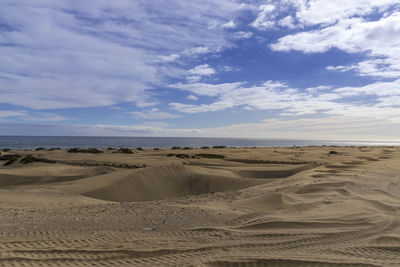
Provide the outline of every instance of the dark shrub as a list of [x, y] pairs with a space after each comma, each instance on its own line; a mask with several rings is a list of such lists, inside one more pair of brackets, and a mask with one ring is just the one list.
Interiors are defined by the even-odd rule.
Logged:
[[206, 146], [202, 146], [201, 149], [209, 149], [211, 147]]
[[46, 150], [46, 149], [42, 147], [39, 147], [34, 150], [37, 151]]
[[178, 146], [176, 146], [172, 147], [173, 150], [182, 149], [182, 148]]
[[12, 149], [6, 148], [2, 149], [3, 152], [7, 152], [11, 150]]
[[104, 152], [96, 148], [89, 148], [85, 149], [77, 148], [73, 148], [68, 150], [68, 153], [90, 153], [95, 154], [102, 153]]
[[197, 157], [205, 158], [209, 158], [222, 159], [226, 157], [224, 155], [212, 154], [201, 153], [199, 154], [194, 155]]
[[32, 163], [37, 161], [37, 159], [31, 155], [28, 155], [26, 156], [19, 161], [24, 164]]
[[109, 147], [105, 150], [116, 150], [112, 147]]
[[26, 156], [20, 160], [21, 163], [26, 164], [32, 163], [34, 162], [51, 163], [56, 163], [56, 161], [55, 160], [51, 160], [43, 158], [37, 158], [31, 155], [28, 155]]
[[96, 154], [101, 153], [105, 153], [103, 151], [96, 148], [90, 148], [86, 149], [87, 152], [85, 153], [92, 153]]
[[330, 151], [329, 154], [338, 154], [338, 152], [336, 151]]
[[140, 151], [141, 151], [145, 150], [141, 147], [137, 147], [136, 149]]
[[4, 162], [4, 166], [7, 166], [12, 164], [17, 160], [10, 160], [5, 163]]
[[176, 155], [177, 154], [170, 153], [165, 156], [170, 157], [172, 157]]
[[21, 158], [21, 156], [16, 154], [7, 154], [9, 155], [4, 155], [0, 156], [0, 160], [14, 160], [14, 161], [20, 158]]
[[4, 161], [8, 161], [3, 165], [6, 166], [10, 165], [12, 164], [20, 158], [21, 158], [21, 156], [16, 154], [7, 154], [9, 155], [4, 155], [0, 156], [0, 160]]
[[226, 146], [213, 146], [213, 148], [226, 148]]
[[177, 154], [176, 157], [183, 159], [189, 158], [189, 155], [185, 154]]
[[134, 153], [130, 150], [132, 149], [126, 148], [120, 148], [116, 151], [119, 153], [129, 154], [133, 154]]
[[192, 147], [184, 147], [183, 150], [187, 150], [194, 149]]

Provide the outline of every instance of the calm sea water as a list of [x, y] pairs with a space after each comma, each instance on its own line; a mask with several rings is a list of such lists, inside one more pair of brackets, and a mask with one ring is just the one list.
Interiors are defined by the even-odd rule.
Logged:
[[116, 148], [123, 147], [128, 147], [132, 148], [136, 147], [151, 148], [159, 147], [160, 148], [166, 148], [175, 146], [188, 147], [214, 146], [221, 145], [232, 147], [266, 147], [289, 146], [330, 145], [400, 145], [400, 142], [366, 142], [350, 141], [346, 142], [332, 141], [287, 140], [279, 139], [254, 139], [232, 138], [217, 138], [165, 137], [70, 137], [64, 137], [58, 136], [54, 137], [48, 136], [0, 136], [0, 148], [23, 149], [34, 149], [38, 147], [51, 148], [57, 147], [62, 148], [80, 147], [85, 148], [91, 147], [98, 148], [103, 148], [112, 147]]

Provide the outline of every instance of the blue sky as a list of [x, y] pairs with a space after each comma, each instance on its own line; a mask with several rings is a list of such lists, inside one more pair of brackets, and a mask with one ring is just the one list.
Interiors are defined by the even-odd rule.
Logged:
[[169, 1], [149, 0], [87, 0], [83, 1], [61, 0], [3, 0], [0, 12], [0, 135], [97, 135], [128, 136], [195, 136], [361, 140], [399, 140], [400, 126], [400, 5], [398, 0], [313, 0], [253, 1], [215, 0], [194, 1], [173, 0]]

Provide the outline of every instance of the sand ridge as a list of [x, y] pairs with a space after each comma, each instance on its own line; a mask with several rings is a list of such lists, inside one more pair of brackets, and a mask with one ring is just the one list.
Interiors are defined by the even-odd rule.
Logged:
[[[400, 151], [398, 147], [285, 147], [281, 148], [233, 148], [176, 150], [164, 149], [157, 151], [147, 149], [130, 154], [115, 153], [108, 151], [99, 154], [69, 153], [63, 150], [19, 151], [4, 152], [56, 160], [55, 165], [39, 162], [28, 164], [16, 163], [0, 168], [0, 265], [53, 266], [63, 265], [158, 266], [400, 266], [400, 179]], [[201, 153], [221, 155], [225, 158], [199, 157]], [[123, 166], [142, 166], [139, 168], [128, 168]]]

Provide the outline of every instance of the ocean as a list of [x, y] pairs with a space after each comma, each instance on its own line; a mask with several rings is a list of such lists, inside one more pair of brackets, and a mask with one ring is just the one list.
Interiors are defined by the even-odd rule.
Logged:
[[235, 138], [216, 138], [194, 137], [91, 137], [85, 136], [83, 137], [75, 136], [0, 136], [0, 149], [8, 148], [13, 149], [34, 149], [39, 147], [48, 148], [61, 148], [63, 149], [76, 147], [85, 148], [92, 147], [102, 149], [110, 147], [116, 148], [125, 147], [134, 148], [138, 147], [147, 148], [167, 148], [175, 146], [186, 147], [216, 146], [239, 147], [270, 147], [293, 146], [329, 145], [346, 146], [352, 146], [381, 145], [385, 146], [400, 145], [400, 142], [395, 142], [351, 141], [325, 141], [273, 139], [257, 139]]

